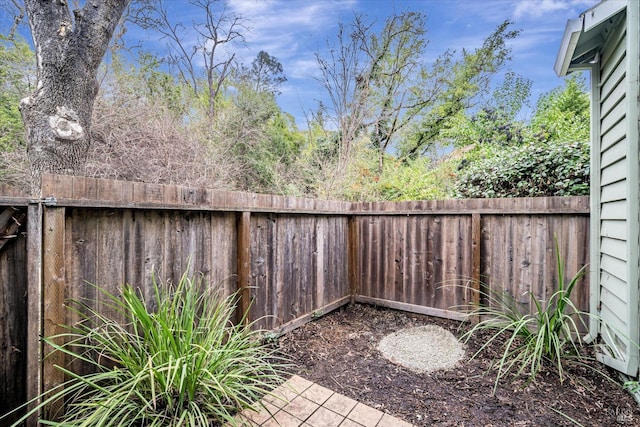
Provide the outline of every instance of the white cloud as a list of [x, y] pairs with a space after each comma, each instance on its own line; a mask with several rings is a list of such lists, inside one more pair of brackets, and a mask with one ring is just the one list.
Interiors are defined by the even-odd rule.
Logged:
[[520, 0], [516, 5], [513, 13], [514, 19], [531, 18], [540, 18], [558, 11], [568, 11], [580, 8], [587, 8], [595, 4], [598, 0]]
[[308, 45], [316, 42], [319, 34], [323, 34], [327, 27], [336, 25], [340, 19], [341, 15], [351, 11], [357, 0], [329, 0], [313, 2], [302, 0], [230, 0], [229, 5], [232, 10], [249, 21], [250, 32], [246, 36], [247, 44], [251, 45], [254, 51], [264, 50], [283, 60], [296, 55], [301, 50], [315, 50], [315, 46]]
[[309, 54], [302, 57], [291, 62], [291, 69], [288, 74], [291, 78], [298, 79], [306, 79], [318, 75], [318, 65], [314, 57]]
[[325, 47], [325, 38], [333, 35], [340, 21], [350, 21], [353, 15], [353, 10], [357, 5], [358, 0], [324, 0], [320, 1], [298, 0], [229, 0], [230, 11], [246, 19], [250, 30], [245, 36], [247, 49], [237, 51], [240, 61], [247, 63], [251, 62], [257, 53], [262, 50], [277, 58], [283, 66], [288, 82], [281, 86], [280, 100], [291, 105], [292, 110], [299, 110], [301, 105], [310, 106], [318, 96], [319, 89], [313, 77], [319, 70], [313, 53]]

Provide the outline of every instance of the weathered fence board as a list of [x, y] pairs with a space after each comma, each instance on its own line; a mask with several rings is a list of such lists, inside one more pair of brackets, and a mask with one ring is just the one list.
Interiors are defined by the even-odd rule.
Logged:
[[445, 311], [454, 311], [454, 307], [470, 303], [471, 289], [462, 286], [472, 278], [471, 252], [472, 248], [471, 219], [470, 215], [433, 215], [425, 216], [417, 214], [408, 216], [364, 216], [356, 218], [358, 230], [358, 266], [356, 290], [357, 297], [364, 301], [384, 300], [432, 308], [434, 314], [441, 314]]
[[25, 235], [19, 234], [16, 238], [12, 239], [0, 251], [0, 408], [12, 408], [23, 402], [26, 396], [25, 383], [27, 351], [27, 338], [26, 334], [27, 320], [27, 311], [26, 248], [27, 240]]
[[[518, 301], [522, 306], [531, 308], [530, 291], [537, 299], [546, 300], [557, 290], [557, 271], [554, 236], [557, 238], [561, 255], [566, 263], [566, 279], [570, 279], [578, 270], [588, 263], [588, 254], [589, 250], [588, 239], [589, 216], [547, 215], [488, 215], [483, 217], [482, 234], [482, 281], [487, 284], [492, 291], [506, 291]], [[574, 302], [583, 310], [588, 311], [589, 293], [586, 275], [573, 292]]]
[[212, 284], [223, 286], [225, 295], [235, 291], [235, 254], [236, 217], [235, 213], [176, 211], [157, 211], [74, 208], [67, 216], [67, 246], [69, 250], [67, 273], [67, 288], [74, 289], [75, 297], [92, 299], [96, 292], [87, 282], [96, 284], [116, 294], [122, 284], [127, 283], [144, 290], [146, 298], [151, 299], [153, 290], [148, 288], [153, 274], [160, 280], [177, 281], [188, 266], [192, 273], [198, 272]]
[[28, 199], [18, 191], [10, 187], [0, 186], [0, 347], [0, 408], [13, 408], [24, 402], [27, 394], [26, 385], [27, 359], [29, 355], [27, 348], [27, 297], [28, 293], [27, 284], [27, 255], [26, 216]]
[[251, 265], [252, 282], [251, 297], [252, 302], [251, 317], [259, 320], [258, 324], [265, 329], [281, 329], [297, 319], [320, 309], [339, 300], [343, 300], [350, 295], [347, 276], [348, 254], [348, 218], [336, 216], [253, 214], [252, 218]]

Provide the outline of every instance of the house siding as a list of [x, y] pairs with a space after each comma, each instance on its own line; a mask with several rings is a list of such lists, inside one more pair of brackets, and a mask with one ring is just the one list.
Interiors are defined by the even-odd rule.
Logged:
[[638, 349], [629, 341], [637, 341], [637, 308], [638, 274], [637, 258], [638, 250], [638, 183], [637, 128], [637, 120], [630, 105], [634, 102], [632, 87], [633, 73], [630, 67], [639, 65], [632, 55], [633, 37], [627, 35], [628, 15], [609, 35], [602, 49], [597, 88], [597, 130], [593, 143], [593, 156], [598, 156], [596, 188], [592, 193], [597, 210], [592, 218], [599, 226], [599, 232], [593, 236], [592, 244], [597, 250], [597, 274], [599, 286], [596, 310], [601, 319], [600, 334], [612, 353], [601, 355], [601, 359], [607, 364], [625, 373], [636, 376], [638, 368]]

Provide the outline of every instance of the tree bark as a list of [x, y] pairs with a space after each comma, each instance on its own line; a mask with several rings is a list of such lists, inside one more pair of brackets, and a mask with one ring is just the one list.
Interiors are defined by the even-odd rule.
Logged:
[[37, 64], [37, 85], [34, 93], [21, 101], [20, 108], [26, 131], [27, 149], [32, 178], [32, 195], [39, 198], [42, 173], [82, 174], [91, 140], [91, 118], [98, 85], [96, 78], [98, 69], [117, 25], [130, 0], [111, 0], [87, 1], [82, 8], [71, 12], [66, 0], [24, 0], [36, 52]]

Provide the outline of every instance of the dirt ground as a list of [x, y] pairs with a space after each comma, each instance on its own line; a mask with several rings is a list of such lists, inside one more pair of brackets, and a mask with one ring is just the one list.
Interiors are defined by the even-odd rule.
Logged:
[[574, 425], [595, 426], [640, 426], [640, 410], [636, 401], [617, 384], [594, 372], [591, 368], [603, 369], [596, 361], [588, 367], [568, 369], [569, 377], [560, 383], [558, 375], [551, 370], [541, 372], [535, 383], [527, 384], [526, 377], [510, 377], [502, 381], [493, 395], [495, 372], [489, 367], [500, 349], [494, 348], [471, 361], [469, 358], [488, 336], [476, 336], [467, 344], [465, 360], [454, 369], [423, 374], [418, 374], [388, 361], [376, 350], [378, 342], [386, 335], [403, 328], [428, 324], [436, 324], [459, 336], [461, 332], [459, 322], [357, 304], [344, 307], [281, 337], [279, 343], [282, 352], [292, 360], [295, 373], [361, 402], [420, 426], [569, 426]]

